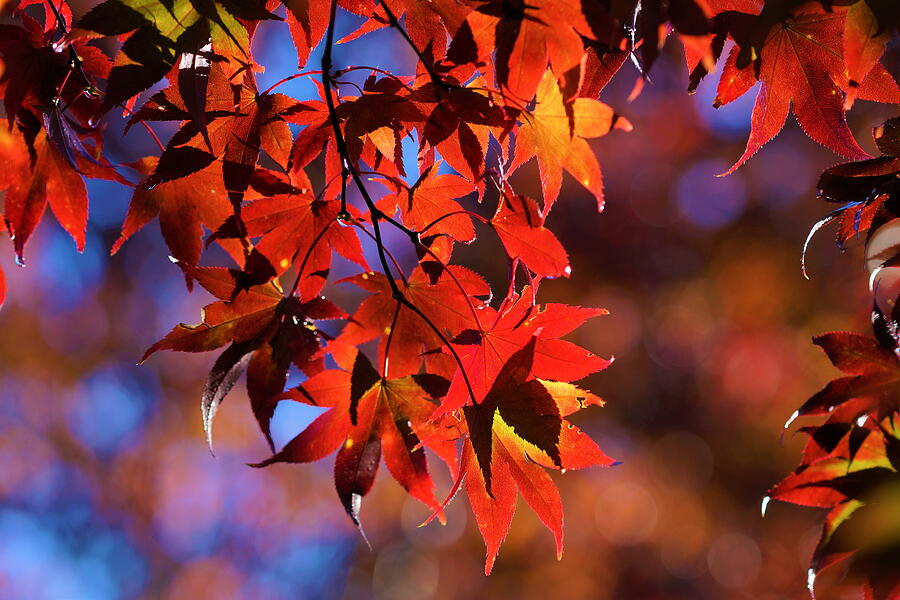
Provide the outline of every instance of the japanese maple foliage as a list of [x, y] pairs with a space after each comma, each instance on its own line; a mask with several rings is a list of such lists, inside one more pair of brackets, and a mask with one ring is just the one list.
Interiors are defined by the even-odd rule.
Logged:
[[[872, 315], [874, 338], [846, 332], [825, 333], [813, 340], [844, 375], [832, 381], [806, 401], [791, 418], [786, 427], [799, 417], [818, 416], [818, 422], [800, 429], [809, 436], [799, 468], [770, 491], [763, 504], [775, 499], [829, 510], [810, 565], [809, 586], [813, 593], [817, 573], [837, 563], [843, 564], [849, 577], [862, 582], [866, 598], [897, 598], [900, 594], [900, 575], [897, 570], [897, 557], [900, 550], [900, 530], [894, 525], [900, 490], [900, 333], [898, 298], [886, 298], [890, 313], [883, 312], [878, 283], [899, 265], [896, 245], [877, 255], [871, 281], [876, 295]], [[875, 129], [875, 142], [885, 156], [839, 165], [824, 172], [819, 183], [819, 193], [825, 200], [843, 204], [813, 227], [813, 233], [825, 225], [837, 222], [837, 243], [842, 247], [855, 238], [871, 240], [879, 228], [900, 216], [897, 203], [900, 141], [897, 118]]]
[[[81, 249], [89, 210], [84, 177], [111, 179], [134, 187], [131, 203], [113, 253], [155, 218], [189, 289], [197, 283], [214, 297], [196, 325], [178, 325], [146, 351], [217, 352], [200, 404], [210, 447], [214, 414], [244, 373], [252, 409], [272, 454], [257, 464], [312, 462], [336, 452], [334, 478], [340, 502], [356, 524], [382, 460], [394, 480], [441, 519], [446, 502], [464, 487], [486, 545], [489, 573], [511, 522], [519, 493], [563, 547], [562, 503], [550, 473], [614, 463], [568, 417], [601, 400], [575, 383], [611, 363], [563, 337], [606, 311], [538, 301], [541, 280], [572, 275], [567, 251], [546, 224], [567, 173], [603, 207], [603, 177], [589, 140], [631, 131], [632, 123], [597, 97], [630, 56], [640, 68], [634, 88], [637, 95], [671, 30], [684, 45], [693, 89], [725, 51], [716, 104], [726, 105], [760, 83], [746, 151], [733, 168], [738, 168], [781, 130], [791, 110], [811, 139], [851, 159], [865, 159], [844, 118], [856, 99], [900, 103], [900, 88], [879, 62], [889, 36], [900, 24], [898, 10], [875, 1], [715, 0], [535, 1], [507, 0], [104, 0], [74, 20], [69, 4], [37, 0], [0, 1], [4, 22], [0, 27], [1, 89], [8, 128], [0, 129], [0, 190], [5, 190], [3, 225], [19, 261], [47, 206]], [[804, 410], [812, 415], [853, 397], [850, 421], [869, 414], [850, 444], [825, 448], [828, 460], [877, 460], [893, 422], [883, 403], [858, 399], [892, 391], [895, 357], [858, 340], [832, 336], [820, 342], [854, 378]], [[879, 195], [851, 200], [867, 213], [841, 230], [880, 219], [895, 180], [895, 159], [887, 157], [827, 174], [828, 193], [844, 201], [872, 183]], [[417, 60], [411, 73], [389, 73], [354, 55], [354, 66], [333, 63], [334, 44], [348, 44], [383, 27], [391, 30]], [[288, 28], [297, 50], [297, 72], [261, 91], [251, 44], [262, 21]], [[456, 244], [477, 244], [476, 234], [496, 236], [510, 275], [498, 289], [453, 257]], [[160, 152], [119, 161], [103, 152], [103, 128], [119, 114], [154, 140]], [[326, 411], [282, 449], [274, 448], [269, 422], [281, 400], [323, 407]], [[519, 194], [509, 179], [533, 160], [540, 177], [540, 198]], [[327, 296], [333, 285], [354, 286], [364, 295], [358, 306], [341, 308]], [[295, 99], [277, 90], [282, 83], [301, 76], [315, 80], [315, 95]], [[455, 482], [445, 501], [432, 481], [433, 455], [447, 466]], [[335, 281], [330, 270], [335, 252], [358, 267], [359, 273]], [[334, 36], [339, 11], [352, 14], [358, 27], [340, 41]], [[815, 501], [838, 503], [852, 495], [834, 486]], [[226, 266], [209, 265], [212, 244], [234, 261]], [[418, 264], [404, 270], [394, 253], [412, 250]], [[787, 484], [773, 494], [794, 501], [805, 497]], [[292, 369], [302, 374], [302, 384], [285, 390]], [[897, 471], [894, 462], [870, 466], [882, 474]], [[166, 140], [155, 133], [162, 123], [175, 128]], [[311, 51], [321, 44], [322, 61], [310, 65]], [[401, 234], [397, 247], [388, 247], [388, 231]], [[846, 446], [854, 456], [833, 457]]]

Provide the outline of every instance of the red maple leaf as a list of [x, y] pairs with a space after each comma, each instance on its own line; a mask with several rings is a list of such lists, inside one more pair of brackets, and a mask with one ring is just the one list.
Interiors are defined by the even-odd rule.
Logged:
[[0, 174], [0, 190], [5, 189], [4, 217], [10, 234], [14, 239], [14, 246], [18, 260], [24, 263], [24, 250], [26, 243], [36, 228], [48, 204], [60, 225], [72, 236], [79, 251], [84, 249], [88, 212], [88, 198], [82, 177], [69, 164], [42, 131], [34, 141], [34, 163], [28, 161], [29, 154], [25, 141], [19, 131], [0, 134]]
[[553, 233], [544, 226], [544, 216], [533, 199], [508, 193], [504, 193], [499, 201], [496, 213], [490, 221], [505, 247], [508, 257], [512, 260], [518, 259], [532, 271], [540, 276], [552, 277], [567, 276], [571, 273], [567, 254], [562, 245]]
[[220, 300], [204, 307], [202, 322], [196, 325], [178, 325], [145, 352], [141, 362], [158, 351], [206, 352], [231, 344], [216, 362], [208, 378], [203, 400], [204, 424], [211, 445], [211, 423], [218, 406], [246, 366], [247, 383], [252, 409], [269, 444], [273, 448], [269, 427], [277, 400], [284, 388], [288, 370], [292, 363], [308, 374], [314, 374], [324, 369], [319, 337], [314, 320], [344, 318], [346, 314], [325, 298], [316, 298], [303, 302], [293, 296], [285, 298], [274, 282], [244, 289], [240, 283], [240, 272], [216, 267], [198, 267], [178, 261], [179, 267]]
[[558, 490], [543, 467], [565, 470], [596, 466], [608, 466], [615, 463], [586, 435], [564, 418], [587, 405], [604, 405], [599, 398], [572, 385], [539, 380], [532, 375], [537, 338], [533, 337], [526, 345], [509, 358], [483, 401], [463, 409], [469, 437], [464, 446], [465, 486], [477, 522], [487, 547], [486, 574], [490, 573], [501, 543], [506, 536], [513, 516], [518, 490], [545, 525], [553, 532], [557, 547], [557, 558], [561, 557], [563, 546], [563, 514]]
[[406, 491], [432, 509], [440, 512], [441, 508], [434, 495], [434, 485], [429, 473], [424, 449], [420, 445], [420, 434], [429, 437], [430, 447], [455, 470], [456, 452], [451, 442], [437, 441], [429, 432], [435, 427], [427, 421], [438, 399], [446, 390], [447, 380], [435, 375], [421, 374], [388, 379], [379, 374], [362, 353], [357, 353], [351, 371], [330, 370], [319, 373], [284, 395], [290, 399], [328, 409], [272, 457], [253, 466], [261, 467], [278, 462], [312, 462], [338, 450], [335, 462], [335, 483], [340, 498], [347, 512], [358, 526], [361, 500], [368, 492], [375, 478], [382, 456], [391, 475]]
[[[389, 368], [392, 377], [417, 373], [426, 352], [441, 348], [442, 342], [421, 316], [398, 304], [384, 274], [368, 272], [341, 281], [352, 283], [371, 294], [362, 301], [337, 339], [337, 343], [358, 345], [380, 337], [379, 360], [383, 360], [387, 351]], [[480, 276], [465, 268], [453, 265], [443, 269], [435, 281], [419, 266], [405, 282], [397, 282], [401, 292], [450, 338], [473, 326], [475, 311], [483, 305], [481, 298], [489, 296], [490, 289]], [[388, 347], [388, 341], [392, 336], [401, 341]]]
[[472, 402], [479, 403], [484, 399], [508, 360], [535, 338], [531, 372], [534, 377], [558, 381], [575, 381], [609, 366], [612, 361], [604, 359], [572, 343], [560, 338], [578, 327], [590, 318], [605, 314], [606, 310], [575, 307], [557, 304], [535, 305], [534, 289], [528, 285], [521, 293], [508, 296], [498, 311], [487, 307], [480, 311], [476, 327], [463, 331], [451, 341], [461, 359], [461, 368], [452, 379], [449, 392], [434, 416], [439, 417], [457, 410]]
[[[814, 140], [843, 156], [859, 160], [869, 157], [857, 144], [846, 123], [844, 91], [849, 85], [843, 54], [843, 36], [847, 10], [837, 9], [827, 13], [818, 3], [811, 2], [796, 11], [785, 20], [772, 26], [765, 38], [760, 57], [759, 79], [762, 83], [752, 115], [751, 132], [744, 154], [727, 173], [731, 173], [742, 165], [781, 130], [792, 107], [803, 130]], [[740, 49], [734, 47], [722, 73], [716, 105], [723, 105], [747, 92], [754, 83], [753, 64], [738, 70]], [[858, 97], [886, 102], [900, 102], [900, 91], [892, 79], [878, 63], [870, 69], [856, 91]]]
[[592, 28], [578, 2], [556, 2], [552, 0], [513, 1], [491, 0], [479, 6], [467, 16], [464, 26], [457, 32], [448, 54], [453, 58], [465, 57], [470, 62], [489, 62], [494, 65], [497, 83], [511, 96], [513, 105], [524, 106], [533, 98], [548, 64], [556, 77], [561, 77], [564, 73], [577, 66], [584, 52], [582, 37], [594, 39]]

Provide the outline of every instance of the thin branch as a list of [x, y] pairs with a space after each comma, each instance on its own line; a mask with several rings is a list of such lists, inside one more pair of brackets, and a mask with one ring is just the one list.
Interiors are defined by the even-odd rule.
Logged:
[[335, 80], [334, 84], [343, 85], [348, 85], [356, 88], [360, 95], [361, 96], [365, 94], [363, 90], [359, 85], [352, 81], [345, 81]]
[[375, 177], [379, 177], [391, 182], [406, 191], [410, 191], [412, 189], [406, 182], [399, 178], [377, 171], [371, 171], [361, 170], [358, 172], [362, 175], [366, 175], [371, 176], [370, 180]]
[[342, 157], [341, 184], [341, 191], [340, 196], [341, 204], [341, 208], [337, 218], [338, 220], [343, 222], [349, 220], [351, 216], [347, 209], [347, 192], [346, 188], [347, 184], [347, 178], [349, 174], [347, 165]]
[[[157, 145], [161, 151], [165, 152], [165, 146], [150, 125], [144, 120], [140, 118], [139, 122], [148, 132], [154, 140]], [[122, 102], [119, 106], [125, 110], [129, 115], [134, 116], [134, 112], [123, 103]]]
[[478, 404], [466, 370], [459, 355], [445, 334], [414, 304], [407, 299], [390, 273], [379, 221], [380, 212], [375, 205], [364, 184], [358, 171], [350, 161], [350, 156], [337, 115], [335, 101], [332, 94], [332, 54], [337, 4], [337, 0], [331, 0], [326, 41], [321, 63], [326, 103], [335, 137], [336, 147], [345, 167], [349, 169], [351, 175], [371, 214], [375, 241], [380, 262], [394, 297], [399, 302], [411, 310], [425, 322], [451, 354], [458, 365], [465, 384], [473, 403]]
[[[81, 59], [71, 44], [68, 44], [70, 62], [72, 66], [78, 73], [86, 87], [85, 91], [92, 95], [97, 95], [97, 89], [84, 70]], [[59, 9], [52, 0], [47, 0], [47, 3], [50, 7], [55, 17], [57, 26], [64, 38], [69, 32], [68, 27]]]

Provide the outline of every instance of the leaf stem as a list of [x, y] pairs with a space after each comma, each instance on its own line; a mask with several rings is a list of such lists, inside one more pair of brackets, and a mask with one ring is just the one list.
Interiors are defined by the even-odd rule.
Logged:
[[387, 77], [396, 81], [409, 91], [412, 92], [414, 91], [409, 85], [396, 75], [386, 70], [377, 67], [365, 65], [357, 65], [346, 67], [335, 72], [335, 76], [341, 76], [352, 71], [365, 70], [379, 73]]
[[262, 96], [268, 95], [276, 88], [283, 84], [295, 79], [305, 76], [321, 74], [321, 71], [312, 70], [314, 71], [307, 71], [298, 73], [284, 78], [276, 82], [260, 94]]
[[291, 287], [289, 293], [284, 297], [292, 297], [297, 290], [308, 260], [316, 246], [324, 236], [332, 224], [329, 221], [319, 232], [308, 249], [298, 269], [297, 275]]
[[[96, 88], [85, 72], [80, 58], [71, 44], [67, 44], [68, 46], [70, 61], [72, 66], [78, 73], [85, 85], [89, 87], [92, 93]], [[58, 7], [54, 4], [53, 0], [46, 0], [52, 11], [56, 20], [57, 26], [64, 38], [70, 32]]]
[[[150, 125], [144, 120], [140, 118], [139, 123], [146, 129], [162, 152], [166, 151], [165, 150], [165, 146]], [[126, 112], [133, 117], [135, 113], [124, 104], [123, 102], [118, 105]]]
[[490, 220], [472, 211], [464, 210], [459, 210], [448, 213], [439, 217], [427, 225], [418, 232], [420, 236], [422, 235], [431, 228], [443, 220], [453, 216], [463, 215], [467, 215], [481, 221], [484, 224], [489, 224]]

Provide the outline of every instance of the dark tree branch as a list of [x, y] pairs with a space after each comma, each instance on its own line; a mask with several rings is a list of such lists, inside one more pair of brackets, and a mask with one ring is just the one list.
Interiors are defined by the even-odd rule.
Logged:
[[474, 404], [478, 403], [465, 368], [460, 357], [448, 338], [429, 317], [403, 294], [390, 272], [379, 222], [384, 215], [377, 208], [364, 184], [357, 168], [352, 164], [349, 153], [337, 115], [335, 101], [332, 95], [332, 54], [337, 4], [337, 0], [331, 0], [330, 11], [324, 52], [322, 57], [321, 66], [326, 103], [335, 137], [335, 143], [343, 164], [343, 168], [348, 169], [353, 180], [371, 214], [374, 235], [380, 262], [394, 297], [398, 302], [409, 309], [423, 320], [452, 355], [458, 366], [471, 399]]

